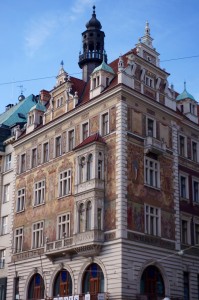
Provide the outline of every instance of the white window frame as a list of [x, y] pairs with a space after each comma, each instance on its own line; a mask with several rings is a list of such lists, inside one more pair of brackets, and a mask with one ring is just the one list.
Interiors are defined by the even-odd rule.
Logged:
[[[20, 156], [20, 173], [22, 173], [26, 171], [26, 153], [22, 153]], [[23, 163], [23, 159], [24, 157], [24, 161]]]
[[4, 235], [8, 234], [8, 216], [3, 216], [1, 222], [1, 235]]
[[17, 193], [16, 207], [16, 211], [17, 213], [20, 212], [24, 211], [25, 207], [25, 188], [22, 188], [18, 190]]
[[[159, 189], [160, 187], [160, 165], [159, 161], [151, 158], [147, 156], [145, 156], [144, 159], [144, 181], [145, 185], [150, 186], [150, 187]], [[153, 165], [153, 167], [149, 165], [152, 163]], [[151, 171], [153, 172], [151, 178]]]
[[[186, 216], [182, 215], [181, 218], [181, 243], [184, 244], [188, 245], [191, 244], [191, 216]], [[187, 223], [187, 231], [186, 236], [187, 234], [186, 238], [187, 242], [184, 243], [183, 240], [182, 224], [182, 223], [182, 221], [188, 222]]]
[[154, 78], [151, 77], [147, 75], [145, 75], [145, 85], [151, 88], [154, 88]]
[[[75, 128], [70, 128], [67, 132], [67, 150], [68, 152], [72, 151], [75, 146]], [[71, 148], [71, 143], [69, 139], [70, 139], [70, 134], [73, 130], [74, 135], [73, 140], [73, 145]]]
[[[198, 141], [194, 140], [191, 140], [191, 159], [195, 162], [199, 162], [199, 145]], [[197, 144], [196, 145], [196, 159], [194, 158], [193, 147], [193, 143]]]
[[[85, 121], [81, 124], [81, 134], [80, 139], [81, 137], [81, 142], [87, 138], [88, 138], [90, 133], [89, 134], [89, 120]], [[85, 125], [87, 125], [88, 127], [87, 134], [88, 132], [87, 137], [84, 137], [84, 131], [83, 130]]]
[[[199, 219], [195, 217], [193, 218], [194, 230], [194, 244], [198, 246], [199, 246]], [[197, 232], [196, 230], [196, 225], [198, 228]]]
[[[37, 166], [37, 147], [33, 148], [32, 147], [31, 154], [31, 167], [34, 168]], [[36, 155], [35, 160], [34, 162], [34, 157], [33, 152], [36, 151]]]
[[18, 252], [22, 252], [23, 246], [23, 227], [18, 227], [20, 228], [16, 228], [15, 231], [14, 247], [14, 251], [15, 253]]
[[[146, 119], [146, 136], [148, 136], [156, 138], [156, 120], [153, 118], [147, 116]], [[150, 135], [149, 128], [149, 121], [153, 121], [153, 127], [152, 132]]]
[[11, 170], [12, 166], [12, 154], [10, 153], [6, 155], [5, 158], [5, 162], [4, 169], [6, 173], [8, 171]]
[[10, 198], [10, 184], [5, 184], [3, 187], [3, 203], [5, 203], [9, 202]]
[[[107, 110], [100, 114], [100, 132], [101, 136], [105, 136], [109, 134], [110, 132], [110, 119], [109, 110]], [[107, 126], [104, 126], [104, 119], [105, 115], [108, 115]], [[106, 127], [106, 131], [105, 129]]]
[[[179, 192], [180, 194], [180, 198], [188, 200], [189, 198], [189, 185], [188, 174], [182, 173], [180, 173], [179, 176], [179, 186], [180, 190]], [[186, 179], [185, 180], [185, 195], [182, 194], [182, 178]]]
[[41, 205], [45, 203], [45, 180], [43, 180], [36, 182], [34, 185], [34, 206], [36, 206]]
[[[199, 204], [199, 178], [192, 177], [192, 195], [193, 203], [195, 204]], [[195, 195], [194, 183], [196, 183], [198, 187], [197, 188], [197, 195]]]
[[[47, 163], [49, 160], [49, 155], [50, 153], [49, 144], [50, 146], [49, 141], [45, 141], [42, 145], [42, 161], [43, 163]], [[44, 152], [45, 150], [45, 145], [48, 145], [48, 153], [46, 158], [46, 155]]]
[[0, 269], [4, 269], [5, 267], [5, 260], [6, 250], [4, 249], [0, 249]]
[[[178, 144], [179, 150], [178, 152], [180, 156], [187, 157], [187, 137], [184, 135], [180, 133], [178, 136]], [[181, 137], [184, 138], [184, 150], [181, 150], [181, 146], [180, 139]]]
[[63, 238], [67, 238], [70, 237], [70, 213], [64, 213], [66, 214], [59, 215], [57, 218], [57, 239], [59, 240]]
[[[157, 207], [151, 206], [147, 204], [144, 204], [145, 220], [145, 233], [151, 235], [157, 236], [161, 236], [161, 209]], [[153, 212], [150, 211], [153, 210]], [[152, 221], [152, 225], [151, 223]]]
[[59, 174], [59, 193], [58, 197], [63, 197], [71, 194], [71, 182], [72, 176], [71, 176], [72, 174], [71, 169], [66, 169], [68, 170], [63, 171], [60, 173]]
[[[54, 142], [54, 156], [55, 158], [61, 156], [62, 154], [62, 137], [63, 136], [59, 135], [55, 137]], [[60, 144], [57, 143], [58, 140], [60, 140]], [[58, 149], [57, 149], [58, 147], [59, 146], [59, 151], [57, 151]]]
[[38, 221], [40, 222], [35, 222], [37, 223], [32, 224], [32, 249], [35, 249], [40, 248], [44, 246], [44, 221]]

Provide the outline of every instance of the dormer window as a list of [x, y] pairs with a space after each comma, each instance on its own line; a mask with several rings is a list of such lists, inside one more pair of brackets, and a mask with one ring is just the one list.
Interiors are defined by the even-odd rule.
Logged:
[[57, 99], [57, 103], [55, 104], [57, 104], [57, 108], [61, 106], [62, 106], [63, 102], [63, 97]]
[[154, 88], [154, 79], [148, 76], [145, 76], [145, 84], [150, 87], [153, 88]]
[[106, 86], [110, 85], [109, 84], [109, 78], [107, 76], [106, 81]]
[[190, 113], [194, 115], [195, 115], [195, 105], [191, 103], [190, 104]]
[[180, 105], [180, 109], [183, 114], [184, 111], [184, 106], [182, 105]]
[[96, 78], [93, 78], [93, 88], [96, 88]]

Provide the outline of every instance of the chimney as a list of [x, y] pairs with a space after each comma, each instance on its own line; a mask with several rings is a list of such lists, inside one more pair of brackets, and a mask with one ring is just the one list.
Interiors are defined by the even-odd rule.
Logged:
[[45, 90], [41, 90], [40, 93], [40, 100], [43, 105], [44, 105], [50, 100], [51, 96], [49, 92]]

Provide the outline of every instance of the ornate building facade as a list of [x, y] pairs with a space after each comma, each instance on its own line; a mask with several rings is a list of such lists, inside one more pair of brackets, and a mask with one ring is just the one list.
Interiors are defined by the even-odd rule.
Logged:
[[42, 90], [38, 101], [29, 111], [25, 129], [13, 144], [15, 155], [14, 171], [16, 175], [13, 213], [12, 260], [9, 267], [7, 299], [65, 299], [70, 300], [85, 299], [120, 299], [124, 300], [137, 299], [163, 299], [166, 295], [173, 299], [198, 299], [199, 287], [199, 263], [198, 258], [199, 228], [199, 133], [197, 103], [193, 96], [186, 91], [186, 84], [182, 94], [178, 94], [168, 84], [169, 74], [159, 66], [159, 53], [155, 50], [148, 23], [146, 23], [145, 32], [134, 49], [109, 64], [104, 49], [104, 35], [100, 22], [96, 19], [95, 7], [91, 19], [86, 25], [87, 30], [82, 33], [83, 52], [79, 57], [79, 65], [83, 71], [83, 80], [72, 77], [65, 71], [62, 63], [56, 81], [56, 86], [50, 92]]

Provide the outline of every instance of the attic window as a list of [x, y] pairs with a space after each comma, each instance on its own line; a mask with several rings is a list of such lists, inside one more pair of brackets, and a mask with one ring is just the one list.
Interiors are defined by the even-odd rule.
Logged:
[[180, 107], [182, 114], [184, 111], [184, 106], [182, 104]]
[[150, 87], [153, 88], [154, 88], [154, 79], [148, 76], [145, 76], [145, 84]]
[[194, 106], [191, 102], [190, 105], [190, 113], [194, 115], [195, 115], [195, 104]]

